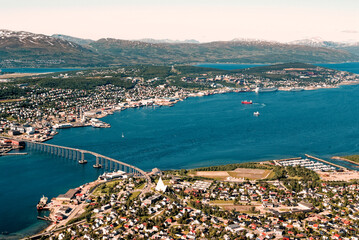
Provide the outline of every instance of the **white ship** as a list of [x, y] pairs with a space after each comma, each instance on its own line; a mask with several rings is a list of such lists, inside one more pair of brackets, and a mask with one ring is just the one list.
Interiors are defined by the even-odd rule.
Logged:
[[255, 90], [256, 93], [263, 92], [274, 92], [278, 90], [278, 88], [274, 87], [269, 87], [263, 88], [257, 87]]
[[52, 127], [55, 129], [58, 129], [71, 128], [73, 125], [70, 123], [66, 123], [62, 124], [56, 124]]

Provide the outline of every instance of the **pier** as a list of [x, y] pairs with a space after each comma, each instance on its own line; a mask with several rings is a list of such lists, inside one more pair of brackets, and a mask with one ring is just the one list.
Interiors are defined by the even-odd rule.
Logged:
[[1, 154], [0, 155], [1, 156], [5, 156], [18, 155], [27, 155], [27, 153], [3, 153]]
[[284, 161], [297, 160], [302, 159], [301, 157], [292, 157], [294, 158], [289, 158], [281, 159], [273, 160], [273, 161], [277, 166], [280, 162]]
[[338, 168], [344, 170], [348, 169], [344, 167], [330, 162], [316, 157], [306, 154], [305, 155], [306, 157], [319, 161], [324, 163]]
[[337, 156], [333, 156], [331, 159], [339, 160], [348, 162], [353, 164], [357, 166], [358, 167], [359, 167], [359, 163], [345, 158]]

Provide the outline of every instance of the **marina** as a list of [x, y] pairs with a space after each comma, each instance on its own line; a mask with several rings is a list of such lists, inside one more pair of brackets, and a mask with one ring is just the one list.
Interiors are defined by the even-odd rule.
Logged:
[[301, 158], [299, 159], [287, 160], [277, 161], [278, 165], [283, 166], [290, 166], [295, 167], [297, 166], [304, 167], [311, 170], [318, 172], [319, 171], [323, 172], [330, 171], [334, 171], [338, 169], [332, 166], [331, 165], [316, 161], [311, 160], [308, 158]]

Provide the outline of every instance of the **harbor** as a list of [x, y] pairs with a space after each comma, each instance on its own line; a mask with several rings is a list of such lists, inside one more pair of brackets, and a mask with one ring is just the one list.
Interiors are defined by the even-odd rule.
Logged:
[[302, 167], [318, 172], [336, 171], [338, 168], [326, 163], [321, 162], [317, 162], [320, 160], [314, 161], [308, 158], [298, 158], [286, 160], [281, 160], [276, 162], [278, 165], [286, 167], [289, 166], [294, 167], [298, 166]]
[[[132, 108], [109, 115], [100, 120], [111, 124], [111, 128], [97, 129], [91, 127], [59, 129], [57, 136], [46, 143], [88, 150], [133, 164], [147, 172], [157, 165], [162, 169], [193, 168], [203, 166], [287, 158], [291, 156], [299, 156], [307, 152], [322, 158], [345, 152], [349, 154], [358, 151], [355, 141], [347, 141], [357, 124], [349, 120], [356, 111], [344, 111], [341, 100], [351, 92], [356, 93], [359, 86], [347, 86], [342, 88], [318, 91], [303, 91], [303, 101], [298, 103], [296, 94], [288, 92], [277, 92], [256, 95], [252, 92], [223, 94], [197, 98], [190, 98], [176, 104], [174, 108], [154, 107]], [[104, 168], [94, 169], [90, 161], [86, 164], [80, 164], [75, 160], [63, 159], [56, 155], [49, 155], [33, 149], [25, 149], [26, 155], [1, 157], [2, 181], [3, 190], [13, 195], [3, 197], [2, 204], [7, 205], [9, 210], [4, 209], [4, 216], [25, 216], [20, 219], [9, 218], [2, 220], [2, 231], [12, 232], [18, 230], [17, 226], [28, 226], [38, 223], [33, 211], [43, 194], [51, 199], [66, 191], [98, 178], [103, 172]], [[241, 105], [243, 99], [251, 100], [262, 115], [254, 119], [252, 105]], [[23, 199], [23, 194], [13, 192], [14, 186], [25, 190], [28, 200]], [[355, 106], [359, 98], [353, 96], [349, 99]], [[38, 178], [28, 178], [29, 169]], [[307, 124], [312, 121], [315, 116], [317, 124]], [[13, 205], [13, 198], [19, 199], [17, 204]], [[26, 201], [31, 201], [31, 206], [27, 209]], [[255, 103], [265, 103], [265, 105], [255, 105]], [[331, 107], [327, 107], [329, 98]], [[326, 116], [334, 116], [330, 120]], [[295, 121], [296, 128], [292, 128]], [[59, 176], [63, 179], [59, 183]], [[15, 228], [8, 228], [9, 224]], [[220, 124], [226, 122], [225, 126]], [[125, 137], [121, 137], [123, 132]]]

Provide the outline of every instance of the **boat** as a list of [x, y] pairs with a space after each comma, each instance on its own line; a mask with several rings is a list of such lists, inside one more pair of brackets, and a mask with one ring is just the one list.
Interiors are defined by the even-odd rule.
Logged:
[[263, 88], [257, 87], [255, 90], [256, 93], [263, 92], [274, 92], [278, 90], [278, 88], [274, 87], [269, 87]]
[[245, 104], [252, 104], [252, 100], [249, 101], [245, 100], [240, 103]]
[[79, 160], [78, 163], [81, 164], [86, 164], [87, 162], [87, 160]]
[[255, 116], [259, 116], [261, 114], [257, 111], [252, 114]]
[[93, 168], [102, 168], [102, 165], [100, 164], [95, 164], [94, 163]]
[[51, 128], [56, 129], [62, 129], [74, 127], [73, 126], [71, 123], [64, 123], [62, 124], [56, 124]]
[[37, 205], [37, 210], [43, 210], [47, 203], [48, 198], [43, 195], [43, 197], [42, 197]]
[[298, 87], [294, 87], [289, 90], [295, 92], [301, 91], [304, 91], [304, 88]]
[[122, 131], [122, 138], [124, 138], [124, 133]]

